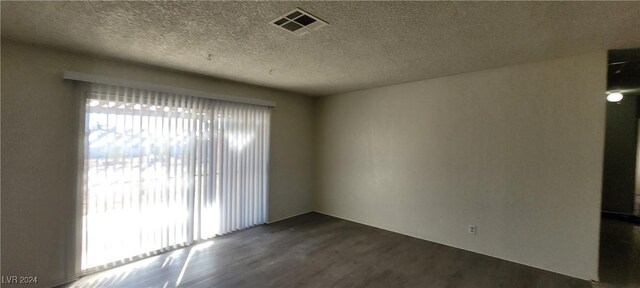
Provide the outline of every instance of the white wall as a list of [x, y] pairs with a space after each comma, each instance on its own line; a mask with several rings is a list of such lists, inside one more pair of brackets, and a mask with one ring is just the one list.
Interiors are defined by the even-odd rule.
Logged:
[[2, 67], [1, 100], [2, 149], [1, 153], [2, 193], [1, 199], [2, 275], [38, 276], [41, 286], [48, 286], [60, 282], [73, 273], [72, 267], [75, 172], [78, 115], [72, 95], [72, 82], [62, 80], [63, 70], [72, 70], [230, 95], [267, 99], [278, 102], [272, 113], [272, 128], [269, 211], [269, 220], [273, 221], [312, 210], [312, 142], [313, 102], [311, 98], [280, 91], [175, 72], [26, 45], [2, 39], [1, 54]]
[[[595, 54], [458, 75], [379, 88], [320, 98], [318, 105], [318, 191], [315, 195], [316, 211], [456, 247], [584, 279], [597, 279], [600, 201], [604, 137], [606, 70], [606, 55], [605, 51]], [[469, 224], [478, 225], [478, 233], [475, 237], [466, 232]]]
[[[21, 44], [2, 39], [1, 158], [2, 275], [38, 275], [42, 286], [59, 282], [72, 273], [74, 187], [77, 121], [70, 83], [62, 80], [63, 70], [73, 70], [231, 95], [268, 99], [278, 102], [273, 114], [270, 191], [270, 221], [310, 211], [315, 202], [317, 211], [425, 239], [585, 279], [597, 279], [599, 216], [604, 129], [605, 52], [545, 62], [515, 66], [379, 88], [316, 99], [315, 111], [312, 99], [280, 91]], [[475, 237], [465, 233], [468, 224], [478, 225], [479, 233]], [[317, 166], [313, 167], [313, 137], [317, 137]], [[317, 185], [314, 200], [311, 194], [314, 179]], [[314, 127], [314, 111], [319, 119]]]

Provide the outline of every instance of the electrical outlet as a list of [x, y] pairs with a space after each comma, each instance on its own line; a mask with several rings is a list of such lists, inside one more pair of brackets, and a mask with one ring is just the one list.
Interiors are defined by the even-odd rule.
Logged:
[[476, 235], [477, 233], [477, 226], [473, 225], [469, 225], [468, 228], [468, 233], [471, 234]]

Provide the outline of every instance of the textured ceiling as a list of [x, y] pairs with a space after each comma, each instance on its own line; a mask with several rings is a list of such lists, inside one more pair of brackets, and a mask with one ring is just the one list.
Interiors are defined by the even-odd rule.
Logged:
[[[640, 2], [232, 2], [11, 2], [1, 1], [2, 37], [143, 63], [287, 90], [309, 95], [325, 95], [386, 85], [597, 51], [602, 49], [640, 47]], [[297, 6], [329, 22], [329, 26], [303, 36], [296, 36], [268, 23]]]

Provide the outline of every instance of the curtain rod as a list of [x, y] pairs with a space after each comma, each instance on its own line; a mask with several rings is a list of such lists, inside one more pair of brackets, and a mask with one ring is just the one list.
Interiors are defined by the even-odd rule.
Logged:
[[71, 71], [64, 71], [63, 79], [86, 82], [120, 86], [171, 93], [193, 96], [224, 101], [249, 104], [262, 106], [275, 107], [276, 103], [272, 101], [253, 98], [223, 95], [188, 89], [155, 84], [151, 83], [129, 80], [79, 72]]

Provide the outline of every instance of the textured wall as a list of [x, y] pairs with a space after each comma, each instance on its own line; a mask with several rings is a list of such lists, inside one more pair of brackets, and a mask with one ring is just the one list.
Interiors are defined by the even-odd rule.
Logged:
[[[324, 97], [318, 103], [318, 191], [315, 195], [316, 211], [448, 245], [584, 279], [597, 279], [602, 166], [604, 138], [606, 71], [606, 52], [537, 63], [514, 66]], [[478, 234], [474, 236], [467, 233], [467, 225], [478, 225]]]
[[272, 114], [272, 130], [270, 182], [270, 222], [311, 210], [312, 152], [312, 129], [313, 99], [281, 91], [174, 72], [51, 50], [3, 40], [1, 49], [2, 67], [1, 99], [2, 149], [2, 224], [2, 275], [37, 275], [43, 287], [57, 283], [73, 273], [72, 268], [74, 200], [75, 189], [77, 128], [78, 115], [72, 95], [72, 83], [62, 79], [63, 70], [72, 70], [230, 95], [267, 99], [278, 102]]

